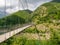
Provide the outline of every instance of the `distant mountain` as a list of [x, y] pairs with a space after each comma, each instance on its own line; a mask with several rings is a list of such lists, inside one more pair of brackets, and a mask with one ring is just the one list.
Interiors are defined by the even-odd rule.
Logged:
[[28, 12], [31, 14], [33, 12], [28, 9], [24, 10]]
[[60, 0], [53, 0], [53, 2], [60, 2]]

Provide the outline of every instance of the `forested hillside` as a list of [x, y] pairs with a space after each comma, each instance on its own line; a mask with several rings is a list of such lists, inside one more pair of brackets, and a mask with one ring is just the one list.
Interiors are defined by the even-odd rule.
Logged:
[[57, 23], [56, 22], [60, 23], [60, 3], [54, 2], [48, 2], [50, 3], [46, 3], [42, 5], [35, 10], [33, 14], [34, 15], [33, 19], [34, 17], [33, 21], [35, 18], [35, 22], [42, 23], [48, 22], [55, 23], [53, 22]]
[[33, 14], [34, 15], [32, 19], [32, 20], [34, 23], [35, 25], [36, 23], [36, 28], [39, 30], [43, 30], [41, 31], [46, 33], [42, 33], [45, 34], [47, 33], [48, 36], [46, 36], [51, 38], [49, 38], [50, 42], [49, 41], [50, 44], [45, 43], [47, 44], [45, 45], [60, 45], [60, 4], [59, 0], [55, 0], [53, 1], [52, 1], [48, 3], [46, 3], [42, 5], [35, 10]]
[[1, 28], [6, 27], [7, 27], [7, 28], [15, 25], [22, 24], [29, 22], [29, 21], [31, 17], [30, 13], [33, 11], [26, 10], [22, 10], [17, 12], [16, 12], [12, 14], [10, 14], [10, 15], [0, 19], [0, 26]]

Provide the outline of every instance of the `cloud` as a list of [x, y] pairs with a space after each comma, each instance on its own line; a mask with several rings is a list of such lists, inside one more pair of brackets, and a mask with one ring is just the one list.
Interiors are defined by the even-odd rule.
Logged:
[[15, 7], [6, 9], [6, 12], [11, 13], [13, 13], [19, 10], [17, 6], [14, 8]]
[[[20, 3], [19, 0], [6, 0], [6, 4], [7, 8], [8, 6], [12, 7], [10, 6], [15, 6], [15, 9], [17, 5], [17, 8], [20, 4], [20, 9], [23, 9], [23, 6], [26, 10], [28, 4], [29, 9], [33, 9], [34, 7], [34, 10], [37, 6], [38, 5], [42, 4], [43, 2], [47, 2], [52, 0], [27, 0], [27, 4], [26, 6], [26, 1], [24, 0], [20, 0]], [[5, 0], [0, 0], [0, 7], [4, 7], [5, 5]], [[1, 4], [2, 4], [2, 5], [1, 6]], [[10, 9], [10, 8], [9, 7], [9, 9]]]
[[0, 0], [0, 7], [4, 6], [4, 0]]
[[[28, 8], [29, 10], [32, 10], [32, 11], [35, 10], [39, 6], [42, 4], [46, 2], [48, 2], [52, 0], [27, 0], [27, 3], [26, 2], [25, 0], [20, 0], [20, 3], [19, 0], [6, 0], [6, 14], [10, 14], [13, 13], [19, 10], [27, 9], [27, 5], [28, 5]], [[0, 0], [0, 16], [3, 16], [4, 14], [1, 13], [5, 13], [4, 11], [5, 11], [5, 0]], [[26, 5], [26, 4], [28, 4]]]

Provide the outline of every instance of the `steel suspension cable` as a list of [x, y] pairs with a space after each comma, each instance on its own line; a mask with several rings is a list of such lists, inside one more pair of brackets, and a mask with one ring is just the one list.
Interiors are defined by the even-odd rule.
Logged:
[[[20, 25], [19, 22], [19, 18], [17, 18], [17, 23], [19, 24], [16, 24], [16, 25], [18, 29]], [[20, 11], [20, 0], [18, 0], [18, 11]], [[18, 30], [17, 31], [18, 33]]]
[[[40, 34], [39, 30], [38, 30], [36, 25], [38, 24], [31, 23], [35, 26], [35, 28], [36, 32], [39, 38], [39, 43], [41, 39], [40, 40], [40, 35], [39, 32]], [[36, 7], [36, 5], [33, 6]], [[32, 1], [33, 0], [31, 0], [31, 1]], [[32, 15], [33, 17], [33, 14]]]
[[25, 0], [25, 2], [28, 10], [28, 0]]
[[[11, 29], [11, 25], [10, 24], [8, 28], [9, 32], [10, 32], [9, 35], [10, 36], [11, 36], [11, 32], [10, 31], [11, 31], [10, 27]], [[9, 0], [10, 6], [9, 8], [11, 9], [9, 10], [10, 12], [12, 8], [11, 5], [12, 3], [11, 2], [13, 1]]]
[[[22, 9], [25, 10], [23, 3], [23, 0], [19, 0], [19, 4], [23, 5], [22, 6]], [[21, 22], [22, 20], [19, 21]], [[18, 20], [19, 20], [19, 19], [18, 18]], [[22, 22], [22, 23], [23, 23], [24, 22]]]
[[23, 3], [23, 2], [24, 1], [20, 0], [20, 2], [22, 6], [23, 9], [25, 9]]
[[[5, 0], [5, 4], [4, 11], [4, 15], [6, 15], [6, 0]], [[4, 31], [6, 31], [7, 25], [6, 26], [7, 22], [6, 24], [5, 22], [3, 27], [5, 28]], [[6, 38], [6, 33], [5, 35], [5, 40]], [[5, 20], [6, 22], [6, 17]]]
[[18, 8], [20, 11], [20, 0], [18, 0]]
[[[18, 5], [19, 3], [19, 10], [20, 8], [20, 4], [21, 4], [23, 9], [25, 9], [23, 3], [23, 1], [21, 0], [19, 0]], [[25, 1], [24, 3], [26, 3], [26, 6], [28, 10], [28, 1], [26, 0]]]

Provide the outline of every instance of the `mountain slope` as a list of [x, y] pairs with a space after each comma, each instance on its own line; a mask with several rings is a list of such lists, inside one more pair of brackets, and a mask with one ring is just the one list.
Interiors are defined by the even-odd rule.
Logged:
[[[49, 44], [46, 43], [46, 45], [60, 45], [60, 2], [58, 2], [57, 0], [56, 1], [51, 1], [52, 2], [46, 3], [37, 8], [33, 13], [33, 14], [34, 15], [32, 19], [33, 22], [36, 25], [36, 27], [38, 30], [41, 31], [40, 33], [45, 32], [43, 34], [47, 34], [48, 35], [47, 37], [51, 37], [49, 38]], [[50, 36], [49, 36], [50, 33]], [[41, 31], [42, 30], [42, 31]], [[44, 41], [44, 40], [43, 40]], [[45, 41], [46, 41], [46, 40]], [[48, 41], [47, 42], [48, 42]], [[54, 43], [54, 44], [53, 44]]]
[[[35, 22], [39, 22], [39, 21], [42, 22], [48, 22], [59, 21], [60, 17], [60, 3], [54, 2], [48, 2], [50, 3], [46, 3], [37, 8], [33, 14], [34, 15], [33, 18], [34, 18], [33, 21], [35, 18]], [[37, 20], [38, 21], [36, 21], [36, 20]]]
[[7, 27], [19, 24], [23, 24], [29, 22], [29, 21], [31, 17], [30, 13], [31, 11], [26, 10], [23, 10], [16, 12], [6, 17], [0, 19], [0, 26], [2, 27], [7, 26]]

